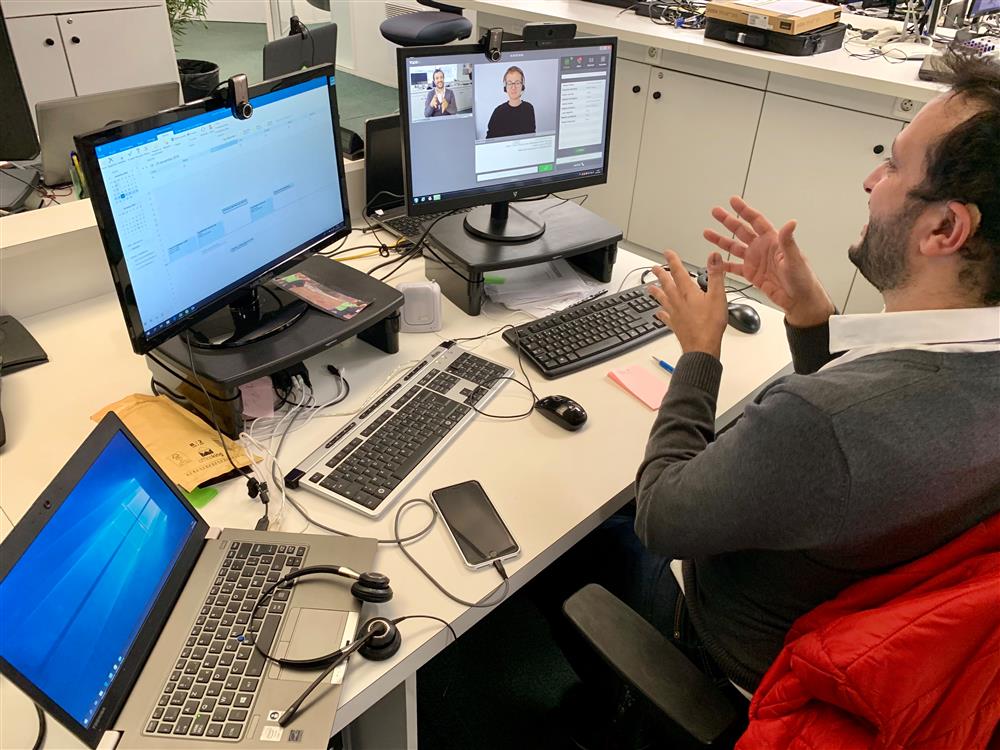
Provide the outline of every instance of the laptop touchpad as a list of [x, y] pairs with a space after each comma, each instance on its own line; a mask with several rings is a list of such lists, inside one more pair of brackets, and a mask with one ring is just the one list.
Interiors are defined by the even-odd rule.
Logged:
[[[344, 628], [350, 613], [342, 611], [302, 608], [289, 613], [293, 621], [292, 627], [285, 627], [275, 652], [283, 658], [298, 659], [308, 659], [317, 657], [335, 650], [343, 644]], [[305, 682], [312, 682], [317, 675], [317, 669], [292, 669], [281, 666], [277, 679]]]

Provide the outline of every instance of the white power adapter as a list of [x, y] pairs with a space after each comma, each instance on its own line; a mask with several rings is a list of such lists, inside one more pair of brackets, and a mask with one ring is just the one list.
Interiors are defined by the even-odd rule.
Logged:
[[433, 332], [441, 329], [441, 294], [439, 285], [433, 281], [400, 283], [397, 288], [404, 296], [404, 302], [401, 312], [400, 332]]

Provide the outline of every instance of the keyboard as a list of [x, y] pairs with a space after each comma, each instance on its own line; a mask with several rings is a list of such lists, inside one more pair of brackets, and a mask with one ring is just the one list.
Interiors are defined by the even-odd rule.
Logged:
[[187, 738], [200, 737], [235, 741], [242, 738], [265, 669], [265, 658], [251, 645], [254, 636], [268, 654], [283, 617], [291, 591], [283, 585], [253, 613], [254, 605], [264, 587], [299, 568], [308, 551], [308, 546], [232, 542], [195, 622], [147, 722], [144, 734]]
[[466, 351], [452, 342], [444, 342], [429, 353], [415, 366], [392, 383], [369, 405], [284, 477], [286, 486], [293, 489], [301, 487], [372, 518], [379, 517], [416, 477], [476, 416], [475, 408], [481, 410], [507, 382], [513, 373], [511, 369]]
[[[444, 213], [436, 213], [419, 217], [401, 216], [387, 220], [383, 223], [394, 231], [404, 237], [412, 239], [417, 239], [421, 236], [428, 225], [436, 219], [444, 215]], [[471, 208], [453, 212], [457, 214], [467, 213]]]
[[670, 329], [654, 315], [659, 305], [646, 291], [645, 286], [637, 286], [614, 294], [610, 294], [503, 332], [503, 338], [510, 345], [521, 350], [546, 378], [555, 378], [572, 373], [611, 358], [669, 333]]

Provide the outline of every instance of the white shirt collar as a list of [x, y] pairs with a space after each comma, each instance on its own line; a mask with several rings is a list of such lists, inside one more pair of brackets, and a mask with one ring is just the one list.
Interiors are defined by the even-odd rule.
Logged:
[[902, 349], [915, 349], [956, 352], [1000, 351], [1000, 307], [991, 307], [847, 315], [838, 315], [830, 317], [830, 353], [847, 352], [827, 365], [834, 366], [871, 354]]

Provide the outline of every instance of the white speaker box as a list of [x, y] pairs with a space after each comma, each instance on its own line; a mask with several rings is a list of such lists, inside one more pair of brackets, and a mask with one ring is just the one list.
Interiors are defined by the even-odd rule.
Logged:
[[399, 284], [397, 288], [404, 296], [404, 304], [401, 310], [401, 321], [400, 328], [401, 332], [431, 332], [441, 330], [441, 294], [439, 285], [432, 281], [422, 281]]

